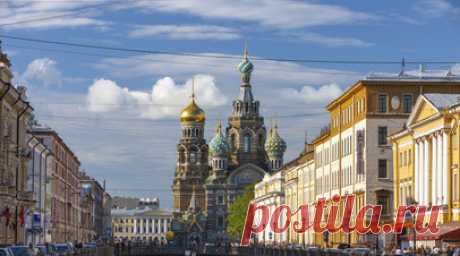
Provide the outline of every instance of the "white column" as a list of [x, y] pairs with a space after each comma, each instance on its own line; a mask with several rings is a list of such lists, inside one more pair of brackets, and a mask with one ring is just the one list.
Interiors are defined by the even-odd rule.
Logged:
[[442, 179], [442, 194], [443, 198], [442, 202], [443, 204], [447, 204], [448, 196], [448, 167], [449, 169], [448, 162], [448, 134], [445, 132], [442, 133], [443, 143], [443, 160]]
[[429, 158], [429, 142], [430, 138], [428, 137], [427, 137], [424, 142], [424, 176], [423, 185], [424, 189], [423, 191], [424, 205], [428, 205], [429, 181], [429, 163], [430, 165]]
[[[438, 138], [437, 161], [437, 176], [442, 175], [443, 165], [443, 142], [442, 133], [438, 133]], [[442, 177], [438, 177], [436, 181], [437, 183], [436, 187], [437, 193], [437, 204], [439, 204], [443, 202], [441, 201], [442, 195]]]
[[432, 139], [432, 184], [432, 203], [435, 205], [437, 202], [437, 181], [438, 177], [437, 164], [437, 147], [438, 149], [437, 143], [438, 141], [437, 136], [435, 133]]
[[158, 233], [162, 233], [161, 224], [162, 220], [160, 217], [158, 220]]
[[164, 219], [163, 225], [164, 227], [163, 231], [164, 231], [165, 234], [168, 230], [168, 223], [167, 219]]
[[153, 218], [150, 218], [149, 221], [149, 233], [153, 233], [154, 229], [153, 231], [153, 225], [154, 223]]
[[133, 218], [134, 224], [134, 232], [132, 233], [137, 233], [137, 219], [135, 218]]
[[423, 185], [424, 167], [424, 145], [425, 147], [424, 141], [422, 138], [421, 141], [418, 143], [420, 144], [419, 151], [419, 175], [418, 179], [419, 189], [418, 198], [419, 198], [418, 202], [419, 204], [423, 204], [424, 199], [423, 196]]
[[413, 158], [415, 170], [413, 180], [414, 178], [414, 184], [415, 192], [413, 196], [414, 197], [413, 199], [418, 202], [420, 201], [419, 195], [419, 191], [420, 183], [419, 185], [420, 168], [419, 159], [420, 161], [419, 152], [420, 151], [419, 149], [420, 147], [418, 142], [416, 141], [415, 147], [414, 160]]

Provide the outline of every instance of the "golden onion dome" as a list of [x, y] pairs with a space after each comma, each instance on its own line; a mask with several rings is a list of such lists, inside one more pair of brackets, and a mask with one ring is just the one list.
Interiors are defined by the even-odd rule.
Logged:
[[205, 113], [196, 103], [194, 99], [193, 98], [191, 102], [188, 106], [183, 109], [180, 115], [180, 121], [183, 122], [196, 122], [203, 123], [205, 120]]

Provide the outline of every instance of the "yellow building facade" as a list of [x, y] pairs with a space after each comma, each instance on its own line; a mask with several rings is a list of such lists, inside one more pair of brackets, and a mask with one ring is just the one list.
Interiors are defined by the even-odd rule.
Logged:
[[[281, 170], [283, 176], [285, 196], [285, 204], [288, 205], [293, 213], [302, 205], [309, 205], [310, 216], [313, 216], [314, 211], [311, 205], [315, 202], [315, 198], [312, 192], [314, 190], [309, 178], [313, 177], [314, 169], [313, 151], [304, 151], [300, 156], [290, 162]], [[297, 244], [310, 245], [314, 244], [314, 235], [313, 230], [310, 229], [303, 233], [298, 233], [293, 230], [292, 225], [288, 231], [287, 238], [289, 244]], [[301, 214], [297, 214], [291, 217], [291, 223], [297, 221], [302, 222]], [[306, 150], [311, 148], [307, 143]]]
[[[258, 182], [255, 186], [255, 199], [252, 201], [258, 205], [264, 205], [268, 207], [270, 216], [279, 205], [288, 205], [293, 213], [297, 210], [299, 206], [305, 204], [312, 205], [315, 199], [314, 192], [314, 184], [311, 179], [314, 175], [314, 165], [312, 145], [306, 144], [304, 150], [299, 156], [287, 163], [278, 171], [272, 174], [267, 174], [262, 181]], [[291, 226], [286, 232], [280, 233], [276, 233], [271, 230], [270, 226], [267, 226], [264, 231], [257, 234], [257, 239], [259, 243], [270, 244], [299, 244], [310, 245], [314, 244], [314, 234], [312, 230], [299, 234], [294, 231]], [[301, 216], [298, 214], [290, 218], [292, 223], [295, 221], [301, 221]], [[255, 223], [259, 223], [261, 219], [260, 210], [255, 214]], [[280, 222], [284, 224], [285, 218], [284, 214], [280, 218]], [[313, 208], [309, 208], [311, 217], [314, 213]]]
[[[356, 217], [357, 210], [368, 204], [377, 204], [383, 206], [383, 215], [380, 223], [388, 223], [393, 221], [393, 208], [395, 199], [393, 193], [393, 157], [392, 146], [387, 136], [400, 131], [408, 119], [417, 98], [419, 94], [433, 92], [449, 94], [460, 91], [460, 82], [446, 78], [429, 78], [411, 77], [403, 75], [390, 78], [380, 77], [369, 77], [354, 84], [341, 95], [327, 106], [330, 117], [330, 123], [322, 129], [320, 135], [313, 141], [315, 161], [315, 191], [316, 199], [324, 198], [327, 202], [335, 195], [340, 195], [343, 199], [340, 203], [342, 207], [347, 194], [355, 194], [356, 198], [352, 220]], [[315, 234], [315, 244], [322, 246], [336, 246], [341, 243], [360, 244], [377, 247], [381, 249], [391, 247], [395, 243], [393, 235], [365, 235], [337, 233], [326, 236], [322, 234]], [[409, 187], [407, 176], [403, 183]], [[337, 219], [342, 220], [341, 211]]]
[[393, 147], [394, 192], [395, 198], [394, 204], [395, 210], [397, 205], [415, 203], [426, 206], [441, 205], [441, 213], [438, 219], [439, 224], [457, 223], [460, 230], [460, 176], [459, 172], [460, 156], [459, 146], [460, 132], [459, 124], [460, 116], [460, 94], [421, 94], [418, 99], [413, 111], [408, 120], [405, 129], [391, 136]]

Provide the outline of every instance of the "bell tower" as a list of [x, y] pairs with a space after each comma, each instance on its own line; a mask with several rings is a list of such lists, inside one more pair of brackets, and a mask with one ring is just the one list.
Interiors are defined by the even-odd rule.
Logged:
[[251, 76], [254, 66], [250, 60], [247, 47], [245, 47], [242, 60], [237, 68], [240, 73], [241, 80], [239, 96], [233, 101], [232, 108], [232, 115], [229, 117], [227, 131], [230, 146], [229, 169], [233, 169], [245, 163], [252, 163], [266, 170], [268, 160], [264, 146], [266, 138], [266, 129], [264, 125], [264, 119], [260, 114], [260, 105], [259, 101], [255, 100], [252, 93]]
[[175, 175], [172, 186], [173, 196], [173, 209], [180, 212], [186, 212], [193, 197], [194, 203], [197, 210], [204, 209], [205, 199], [205, 194], [203, 184], [205, 179], [208, 174], [208, 146], [204, 138], [205, 112], [197, 105], [194, 90], [194, 80], [192, 83], [192, 99], [188, 106], [183, 109], [180, 115], [181, 131], [181, 137], [177, 147], [177, 159]]

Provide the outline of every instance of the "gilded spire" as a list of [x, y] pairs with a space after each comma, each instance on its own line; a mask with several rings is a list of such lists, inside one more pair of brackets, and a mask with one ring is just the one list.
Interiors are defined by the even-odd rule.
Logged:
[[192, 80], [192, 95], [191, 95], [193, 102], [195, 99], [195, 77], [193, 77]]
[[194, 78], [192, 78], [192, 100], [187, 107], [184, 108], [181, 113], [180, 118], [181, 122], [194, 122], [203, 123], [205, 120], [205, 112], [196, 104], [195, 97], [196, 99], [195, 92], [195, 87]]

